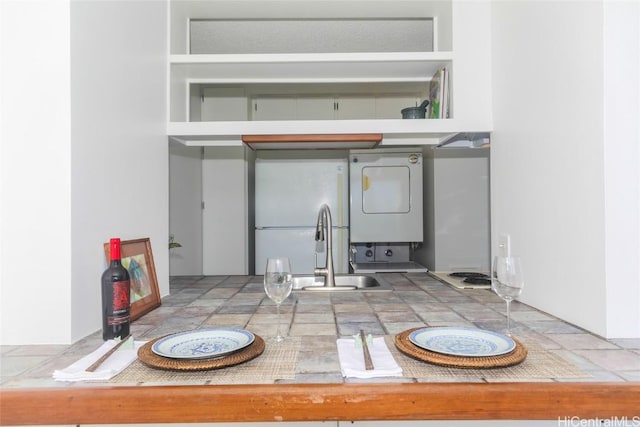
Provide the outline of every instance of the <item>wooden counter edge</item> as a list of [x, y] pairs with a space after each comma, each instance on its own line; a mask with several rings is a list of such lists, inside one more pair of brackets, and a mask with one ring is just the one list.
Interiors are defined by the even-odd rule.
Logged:
[[158, 423], [283, 421], [430, 420], [535, 419], [555, 420], [576, 417], [584, 419], [607, 419], [625, 417], [629, 419], [640, 416], [640, 382], [600, 383], [595, 382], [535, 383], [490, 383], [334, 384], [220, 385], [184, 386], [71, 387], [50, 389], [0, 389], [0, 425]]

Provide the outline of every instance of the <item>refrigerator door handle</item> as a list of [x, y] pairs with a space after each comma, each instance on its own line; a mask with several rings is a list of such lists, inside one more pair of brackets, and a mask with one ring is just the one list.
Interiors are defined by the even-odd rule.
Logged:
[[345, 218], [344, 211], [345, 207], [343, 201], [345, 199], [344, 194], [344, 190], [346, 187], [344, 183], [344, 175], [341, 171], [338, 172], [336, 182], [337, 186], [336, 190], [337, 194], [337, 208], [336, 223], [335, 225], [339, 227], [343, 227], [344, 223], [343, 218]]

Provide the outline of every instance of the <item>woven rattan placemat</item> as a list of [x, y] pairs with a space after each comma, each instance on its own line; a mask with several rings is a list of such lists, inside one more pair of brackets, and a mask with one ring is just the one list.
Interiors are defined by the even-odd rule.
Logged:
[[264, 340], [264, 351], [258, 356], [248, 361], [221, 369], [200, 370], [186, 371], [151, 368], [139, 360], [134, 361], [130, 366], [121, 373], [109, 381], [113, 383], [126, 384], [166, 385], [187, 384], [271, 384], [278, 380], [290, 380], [295, 378], [295, 370], [301, 343], [300, 337], [286, 337], [285, 341], [277, 343], [270, 338]]
[[410, 341], [409, 336], [412, 332], [424, 328], [412, 328], [396, 335], [394, 339], [395, 345], [402, 353], [419, 360], [442, 366], [458, 368], [471, 368], [482, 369], [512, 366], [520, 363], [527, 357], [527, 350], [518, 340], [514, 339], [516, 346], [514, 350], [506, 354], [496, 356], [476, 357], [466, 357], [449, 355], [430, 351], [417, 346]]
[[406, 355], [395, 346], [395, 336], [386, 336], [385, 341], [395, 360], [402, 367], [404, 378], [414, 378], [421, 381], [519, 381], [560, 380], [590, 378], [590, 374], [583, 371], [552, 351], [543, 348], [539, 345], [534, 337], [523, 336], [519, 337], [526, 347], [528, 351], [527, 357], [522, 363], [508, 367], [488, 369], [484, 368], [457, 368], [437, 365], [425, 362]]

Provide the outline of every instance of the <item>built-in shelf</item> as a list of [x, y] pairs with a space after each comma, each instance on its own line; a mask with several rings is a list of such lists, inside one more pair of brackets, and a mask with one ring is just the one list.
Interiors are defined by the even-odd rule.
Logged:
[[[378, 133], [384, 135], [380, 145], [437, 145], [462, 132], [491, 132], [490, 61], [485, 53], [490, 45], [490, 30], [484, 23], [491, 9], [481, 2], [458, 7], [452, 1], [416, 2], [378, 1], [363, 8], [361, 2], [347, 0], [336, 3], [336, 7], [328, 8], [321, 2], [261, 2], [195, 1], [171, 2], [171, 45], [169, 59], [170, 87], [167, 132], [171, 138], [184, 144], [196, 146], [242, 146], [242, 135], [297, 134], [355, 134]], [[238, 19], [314, 19], [433, 18], [433, 51], [402, 52], [404, 45], [392, 52], [320, 53], [295, 53], [189, 54], [189, 23], [191, 19]], [[357, 91], [375, 97], [384, 94], [395, 96], [417, 93], [424, 99], [432, 77], [441, 66], [450, 69], [450, 94], [451, 118], [436, 120], [406, 120], [386, 118], [359, 120], [258, 120], [248, 107], [246, 117], [232, 121], [200, 121], [198, 91], [209, 86], [241, 88], [249, 106], [259, 95], [318, 95], [325, 88], [297, 93], [291, 87], [312, 84], [327, 84], [326, 93], [331, 96], [353, 95], [344, 86], [379, 85], [371, 90]], [[273, 85], [274, 90], [267, 93], [260, 92], [267, 85]], [[282, 92], [277, 92], [275, 86], [289, 86]], [[416, 85], [424, 85], [425, 89], [413, 90]]]
[[380, 82], [429, 81], [438, 68], [450, 64], [453, 57], [451, 52], [385, 52], [381, 53], [330, 53], [308, 54], [212, 54], [190, 55], [170, 55], [171, 70], [187, 83], [225, 83], [290, 82]]
[[278, 134], [301, 135], [342, 134], [364, 134], [379, 133], [384, 135], [380, 145], [435, 145], [439, 144], [460, 132], [489, 132], [491, 129], [462, 129], [458, 120], [454, 119], [433, 120], [429, 119], [422, 119], [404, 120], [306, 120], [284, 121], [238, 121], [216, 122], [171, 122], [168, 126], [168, 135], [178, 142], [191, 146], [211, 146], [242, 145], [242, 135], [267, 135]]
[[384, 134], [380, 145], [394, 145], [439, 144], [460, 132], [491, 132], [485, 121], [479, 127], [476, 120], [460, 119], [455, 111], [452, 119], [432, 120], [373, 119], [361, 120], [287, 120], [253, 121], [249, 120], [189, 122], [187, 118], [189, 106], [190, 86], [201, 84], [231, 84], [235, 85], [264, 84], [294, 85], [304, 83], [374, 83], [423, 82], [427, 85], [439, 67], [447, 66], [452, 72], [451, 92], [456, 91], [454, 53], [444, 52], [333, 53], [307, 54], [232, 54], [174, 55], [170, 56], [172, 80], [171, 93], [172, 103], [171, 120], [168, 126], [168, 135], [183, 144], [197, 146], [242, 145], [241, 135], [300, 134], [353, 134], [376, 133]]

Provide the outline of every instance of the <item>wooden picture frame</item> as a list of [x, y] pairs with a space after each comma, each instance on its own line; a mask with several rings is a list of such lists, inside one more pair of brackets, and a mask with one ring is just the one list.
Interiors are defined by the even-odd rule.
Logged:
[[[132, 322], [161, 305], [161, 301], [151, 246], [150, 238], [142, 238], [133, 240], [121, 241], [121, 251], [122, 265], [128, 270], [131, 281], [131, 299], [130, 318]], [[108, 266], [110, 262], [110, 247], [108, 242], [103, 244]]]

